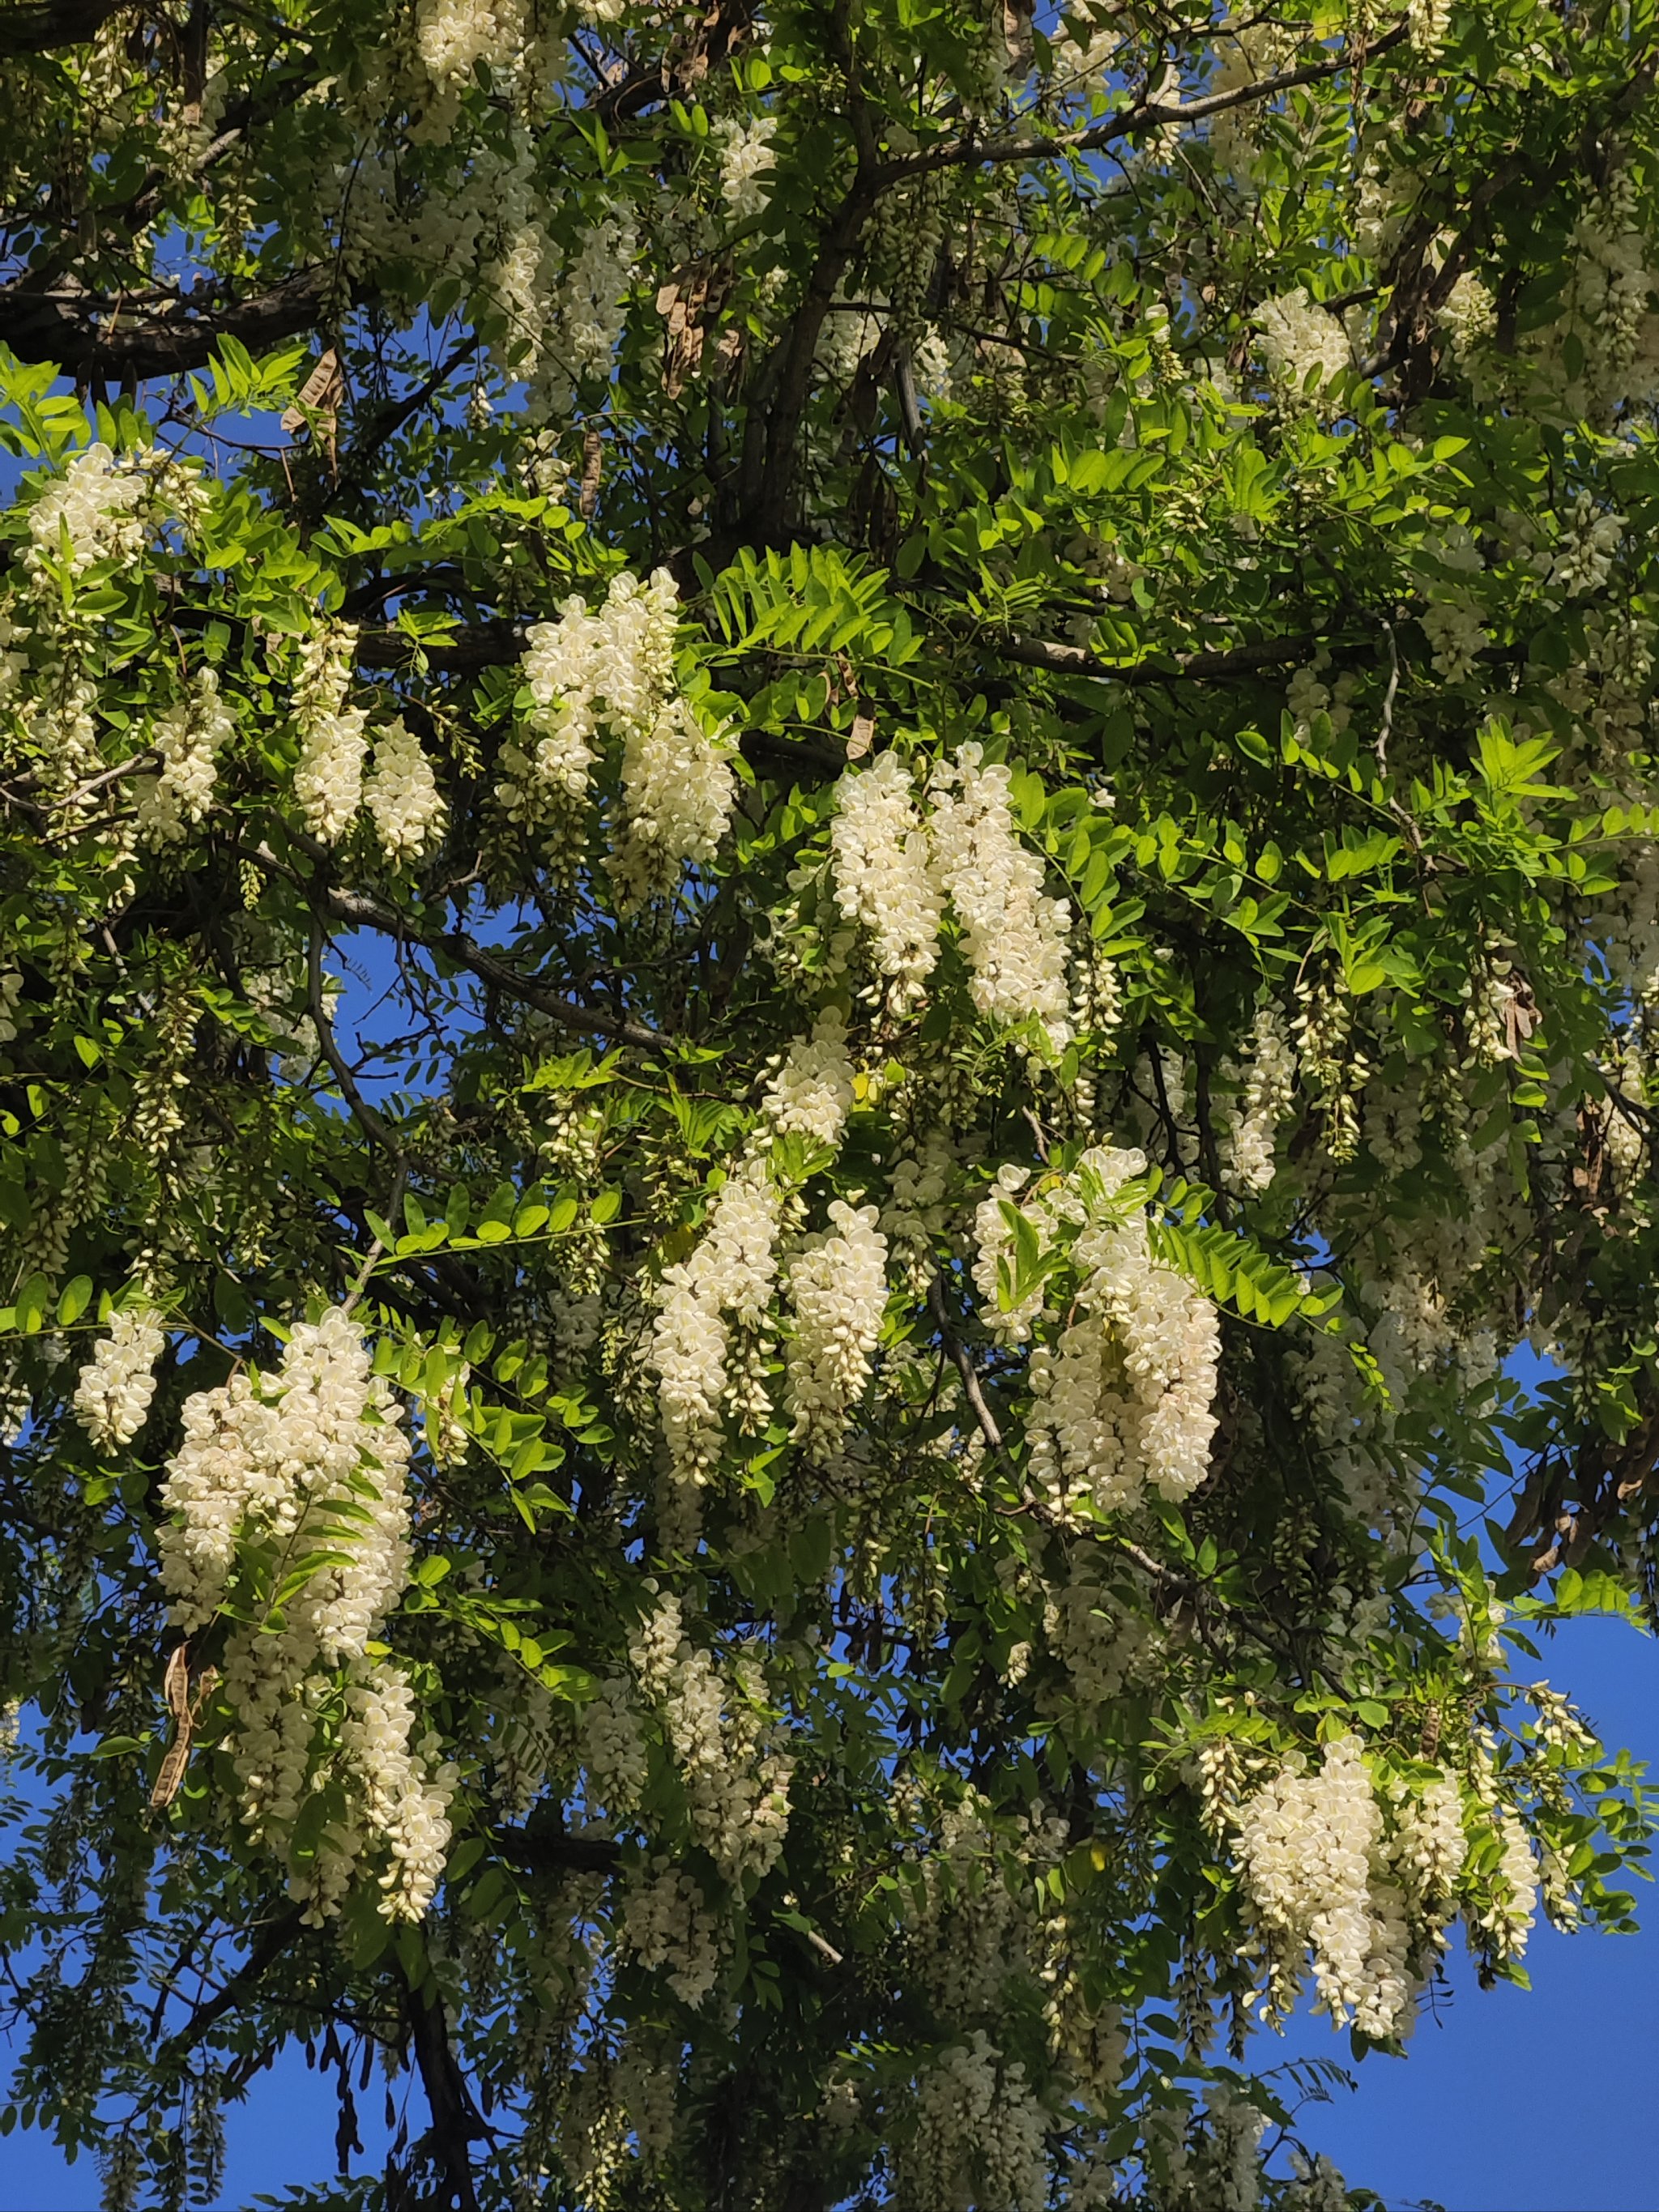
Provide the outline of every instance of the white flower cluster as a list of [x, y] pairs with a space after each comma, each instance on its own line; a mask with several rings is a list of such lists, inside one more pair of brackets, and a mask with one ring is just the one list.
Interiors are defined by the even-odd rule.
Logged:
[[1450, 21], [1452, 0], [1408, 0], [1407, 15], [1410, 40], [1413, 47], [1428, 58], [1436, 55], [1445, 42]]
[[554, 312], [555, 334], [532, 387], [532, 410], [541, 416], [568, 414], [581, 382], [610, 380], [615, 346], [625, 325], [628, 298], [638, 279], [638, 238], [631, 214], [612, 211], [589, 227], [562, 273]]
[[1301, 2151], [1293, 2148], [1290, 2154], [1293, 2179], [1280, 2200], [1282, 2212], [1349, 2212], [1352, 2199], [1344, 2176], [1326, 2154], [1316, 2154], [1310, 2162]]
[[844, 1017], [833, 1006], [820, 1012], [811, 1035], [795, 1039], [768, 1084], [761, 1108], [771, 1127], [780, 1133], [799, 1133], [832, 1147], [837, 1146], [854, 1099], [854, 1076], [847, 1050]]
[[1490, 1880], [1491, 1899], [1469, 1915], [1472, 1925], [1485, 1933], [1498, 1959], [1514, 1963], [1523, 1956], [1536, 1914], [1539, 1873], [1524, 1826], [1514, 1814], [1506, 1810], [1498, 1815], [1495, 1824], [1500, 1850], [1499, 1865]]
[[301, 752], [295, 779], [295, 795], [307, 830], [324, 843], [333, 844], [349, 831], [361, 806], [367, 711], [344, 705], [356, 652], [356, 632], [349, 624], [329, 623], [301, 642], [292, 708], [301, 738]]
[[776, 157], [771, 143], [777, 128], [777, 118], [769, 114], [742, 119], [729, 119], [718, 126], [721, 144], [720, 181], [721, 195], [734, 222], [744, 224], [763, 213], [770, 193], [766, 180], [775, 167]]
[[1061, 1050], [1071, 1036], [1065, 949], [1072, 920], [1065, 902], [1043, 896], [1042, 862], [1016, 836], [1011, 804], [1012, 774], [1005, 764], [982, 765], [982, 748], [972, 742], [935, 769], [931, 787], [934, 804], [930, 824], [935, 880], [951, 899], [962, 924], [974, 1003], [981, 1013], [1006, 1024], [1035, 1018], [1045, 1027], [1053, 1049]]
[[[1559, 384], [1564, 411], [1605, 416], [1626, 398], [1652, 396], [1655, 380], [1656, 321], [1650, 309], [1656, 282], [1645, 259], [1650, 221], [1639, 201], [1636, 176], [1629, 163], [1620, 163], [1604, 191], [1586, 207], [1575, 228], [1576, 252], [1559, 319], [1533, 340], [1544, 348], [1544, 368]], [[1569, 338], [1577, 340], [1577, 369], [1568, 368], [1565, 348]]]
[[665, 2048], [646, 2033], [629, 2036], [613, 2075], [616, 2094], [638, 2149], [641, 2163], [650, 2172], [660, 2167], [675, 2141], [678, 2077], [677, 2051]]
[[495, 73], [516, 64], [525, 40], [526, 11], [522, 0], [419, 0], [416, 13], [416, 49], [424, 67], [436, 82], [464, 88], [473, 81], [476, 63], [482, 61]]
[[90, 1360], [81, 1368], [74, 1400], [76, 1415], [95, 1443], [109, 1449], [128, 1443], [143, 1425], [155, 1388], [155, 1367], [165, 1344], [164, 1332], [153, 1313], [141, 1308], [118, 1309], [112, 1316], [109, 1334], [100, 1340]]
[[[1121, 1218], [1115, 1201], [1124, 1185], [1146, 1170], [1140, 1152], [1096, 1146], [1083, 1154], [1069, 1185], [1047, 1200], [1048, 1221], [1078, 1223], [1069, 1256], [1078, 1278], [1073, 1317], [1051, 1346], [1038, 1343], [1030, 1356], [1033, 1477], [1058, 1498], [1087, 1496], [1099, 1510], [1119, 1510], [1135, 1503], [1148, 1488], [1170, 1501], [1187, 1496], [1206, 1478], [1216, 1422], [1212, 1409], [1219, 1353], [1219, 1329], [1214, 1304], [1183, 1277], [1152, 1257], [1144, 1210]], [[1017, 1316], [994, 1316], [1006, 1330], [1011, 1317], [1030, 1328], [1029, 1298]], [[995, 1279], [994, 1261], [986, 1269], [984, 1251], [975, 1280]]]
[[719, 1452], [730, 1316], [750, 1331], [764, 1327], [778, 1272], [776, 1245], [783, 1196], [763, 1159], [749, 1158], [732, 1170], [716, 1194], [705, 1233], [687, 1260], [665, 1269], [659, 1293], [659, 1314], [647, 1359], [659, 1379], [659, 1401], [670, 1461], [681, 1481], [703, 1482]]
[[[215, 1389], [193, 1394], [183, 1408], [184, 1437], [163, 1486], [163, 1503], [178, 1519], [161, 1533], [162, 1579], [174, 1600], [174, 1620], [191, 1630], [213, 1616], [233, 1570], [239, 1541], [258, 1540], [303, 1551], [350, 1544], [349, 1560], [320, 1569], [284, 1609], [289, 1638], [307, 1631], [316, 1650], [331, 1664], [362, 1654], [371, 1633], [403, 1585], [408, 1565], [406, 1477], [409, 1443], [386, 1382], [373, 1376], [361, 1331], [341, 1310], [332, 1308], [319, 1322], [295, 1327], [274, 1379], [243, 1371]], [[340, 1502], [368, 1505], [368, 1517], [348, 1535], [332, 1510]]]
[[1044, 1290], [1041, 1282], [1006, 1312], [999, 1304], [1000, 1267], [1014, 1252], [1014, 1231], [1005, 1213], [1004, 1207], [1015, 1206], [1037, 1230], [1040, 1243], [1052, 1237], [1069, 1209], [1066, 1195], [1048, 1186], [1040, 1188], [1036, 1196], [1022, 1200], [1019, 1195], [1030, 1182], [1030, 1170], [1013, 1164], [1003, 1164], [990, 1191], [975, 1210], [973, 1279], [981, 1299], [981, 1317], [988, 1332], [1000, 1341], [1011, 1346], [1027, 1342], [1044, 1305]]
[[1431, 1910], [1449, 1905], [1468, 1854], [1461, 1794], [1455, 1784], [1443, 1775], [1427, 1785], [1420, 1799], [1402, 1807], [1397, 1824], [1395, 1864], [1414, 1896]]
[[815, 362], [835, 384], [849, 384], [862, 362], [881, 342], [890, 304], [885, 295], [878, 291], [863, 293], [860, 298], [848, 299], [839, 285], [823, 320], [815, 348]]
[[611, 1677], [601, 1682], [597, 1693], [584, 1709], [582, 1718], [583, 1755], [589, 1778], [589, 1795], [592, 1803], [615, 1816], [626, 1815], [636, 1809], [648, 1775], [648, 1756], [643, 1728], [629, 1684], [622, 1677]]
[[1476, 604], [1468, 593], [1454, 589], [1432, 597], [1419, 618], [1430, 642], [1434, 669], [1449, 683], [1462, 682], [1474, 672], [1480, 654], [1490, 642], [1489, 635], [1481, 622]]
[[143, 548], [147, 513], [163, 480], [170, 479], [186, 512], [194, 484], [171, 457], [155, 448], [139, 448], [117, 456], [107, 446], [96, 442], [68, 461], [60, 475], [51, 479], [28, 510], [29, 545], [23, 563], [36, 593], [49, 598], [52, 588], [47, 568], [65, 560], [71, 577], [78, 577], [98, 562], [133, 561]]
[[867, 769], [842, 775], [836, 788], [836, 812], [831, 826], [831, 853], [836, 902], [843, 916], [869, 932], [876, 968], [896, 983], [902, 1004], [915, 1001], [936, 962], [944, 901], [930, 870], [930, 842], [917, 805], [911, 778], [896, 752], [882, 752]]
[[1255, 2212], [1260, 2201], [1261, 2176], [1260, 2147], [1267, 2118], [1256, 2106], [1231, 2090], [1224, 2082], [1218, 2081], [1206, 2087], [1204, 2113], [1186, 2138], [1170, 2145], [1168, 2212]]
[[664, 1731], [681, 1778], [692, 1834], [728, 1881], [737, 1884], [749, 1872], [765, 1873], [775, 1861], [788, 1828], [791, 1760], [773, 1736], [765, 1712], [765, 1684], [753, 1657], [738, 1656], [726, 1680], [714, 1657], [684, 1634], [679, 1603], [665, 1595], [647, 1618], [629, 1656], [641, 1694], [661, 1711]]
[[198, 674], [190, 699], [178, 703], [155, 724], [150, 738], [163, 763], [159, 776], [137, 780], [132, 789], [138, 835], [142, 842], [158, 846], [182, 842], [189, 829], [204, 820], [214, 800], [217, 755], [234, 734], [234, 723], [221, 696], [216, 672], [205, 667]]
[[368, 1835], [391, 1861], [379, 1876], [383, 1917], [414, 1920], [424, 1917], [442, 1877], [451, 1832], [447, 1810], [457, 1776], [453, 1766], [435, 1765], [438, 1741], [430, 1736], [416, 1749], [418, 1714], [412, 1689], [399, 1667], [383, 1662], [361, 1670], [347, 1691], [347, 1715], [340, 1731], [341, 1750], [358, 1784], [357, 1817]]
[[1607, 582], [1624, 533], [1626, 517], [1599, 507], [1588, 490], [1578, 493], [1571, 513], [1565, 519], [1561, 540], [1555, 549], [1549, 572], [1549, 580], [1573, 597], [1599, 589]]
[[1438, 313], [1438, 320], [1449, 340], [1455, 357], [1464, 367], [1479, 361], [1483, 349], [1492, 341], [1497, 331], [1497, 303], [1490, 289], [1480, 277], [1467, 270], [1457, 278]]
[[1270, 374], [1297, 394], [1304, 390], [1311, 375], [1321, 388], [1351, 365], [1350, 348], [1340, 321], [1311, 302], [1300, 287], [1262, 304], [1256, 315], [1263, 358]]
[[665, 1970], [668, 1984], [683, 2002], [694, 2008], [702, 2003], [720, 1979], [725, 1947], [723, 1929], [692, 1875], [663, 1856], [630, 1875], [623, 1891], [620, 1931], [623, 1945], [648, 1970]]
[[730, 821], [736, 792], [728, 746], [708, 735], [690, 703], [678, 696], [665, 702], [648, 723], [632, 727], [624, 743], [621, 772], [624, 818], [623, 836], [610, 864], [613, 878], [629, 902], [673, 891], [684, 865], [705, 866], [713, 860]]
[[921, 1913], [913, 1940], [918, 1975], [940, 2016], [961, 2020], [974, 2015], [994, 2015], [1006, 1996], [1011, 1975], [1034, 1963], [1035, 1923], [1024, 1894], [1017, 1895], [1005, 1868], [1005, 1851], [1018, 1860], [1022, 1892], [1027, 1870], [1035, 1875], [1058, 1860], [1039, 1814], [1033, 1812], [1031, 1826], [1016, 1819], [1012, 1837], [995, 1824], [988, 1801], [971, 1787], [958, 1802], [944, 1804], [938, 1814], [937, 1843], [922, 1863]]
[[1286, 1770], [1245, 1801], [1238, 1814], [1239, 1853], [1257, 1920], [1275, 1953], [1274, 1963], [1294, 1986], [1304, 1948], [1312, 1951], [1317, 2009], [1339, 2021], [1352, 2013], [1358, 2027], [1373, 2035], [1389, 2036], [1411, 1998], [1403, 1972], [1403, 1942], [1396, 1912], [1382, 1918], [1371, 1910], [1371, 1860], [1382, 1832], [1381, 1815], [1357, 1738], [1345, 1735], [1325, 1746], [1320, 1767], [1311, 1773]]
[[416, 860], [442, 836], [447, 811], [431, 766], [417, 738], [400, 716], [374, 732], [371, 771], [363, 793], [383, 852], [394, 866]]
[[521, 741], [503, 746], [496, 797], [508, 817], [527, 829], [550, 827], [568, 850], [575, 835], [600, 741], [607, 734], [621, 744], [653, 722], [671, 682], [678, 592], [667, 570], [658, 570], [645, 586], [626, 571], [612, 580], [601, 610], [594, 613], [577, 594], [566, 600], [556, 622], [535, 625], [528, 634], [521, 674], [532, 702]]
[[1294, 1100], [1297, 1066], [1283, 1015], [1277, 1007], [1269, 1004], [1258, 1011], [1252, 1027], [1250, 1056], [1243, 1069], [1230, 1064], [1227, 1073], [1240, 1087], [1237, 1101], [1221, 1132], [1222, 1156], [1237, 1185], [1246, 1193], [1258, 1194], [1270, 1186], [1275, 1171], [1275, 1140], [1278, 1128], [1290, 1111]]
[[766, 1748], [759, 1708], [763, 1690], [757, 1669], [739, 1661], [735, 1669], [737, 1696], [727, 1698], [718, 1668], [708, 1653], [686, 1644], [681, 1650], [665, 1701], [667, 1729], [679, 1766], [693, 1832], [727, 1880], [737, 1885], [745, 1875], [767, 1873], [781, 1850], [788, 1825], [791, 1762], [781, 1750]]
[[1414, 2017], [1413, 1954], [1437, 1950], [1466, 1853], [1459, 1793], [1443, 1777], [1417, 1800], [1396, 1803], [1392, 1833], [1386, 1833], [1380, 1805], [1358, 1738], [1346, 1735], [1326, 1744], [1316, 1771], [1285, 1769], [1237, 1809], [1240, 1861], [1272, 1966], [1269, 2002], [1280, 2014], [1295, 1997], [1304, 1951], [1311, 1953], [1318, 2010], [1327, 2011], [1335, 2025], [1350, 2014], [1360, 2032], [1378, 2039], [1409, 2034]]
[[1029, 2087], [1021, 2063], [1003, 2058], [983, 2030], [975, 2030], [966, 2043], [947, 2046], [922, 2073], [917, 2087], [915, 2132], [901, 2168], [899, 2201], [907, 2212], [933, 2212], [936, 2207], [973, 2204], [981, 2212], [1042, 2212], [1048, 2201], [1047, 2117]]
[[[295, 1326], [274, 1378], [243, 1373], [185, 1401], [182, 1445], [170, 1463], [162, 1500], [174, 1517], [160, 1536], [163, 1583], [173, 1596], [173, 1619], [191, 1630], [214, 1615], [245, 1547], [282, 1565], [320, 1552], [324, 1556], [297, 1589], [266, 1595], [271, 1619], [233, 1633], [224, 1656], [225, 1694], [237, 1717], [229, 1745], [250, 1831], [282, 1848], [307, 1796], [331, 1782], [343, 1792], [344, 1813], [313, 1861], [290, 1863], [289, 1889], [317, 1921], [336, 1911], [365, 1857], [376, 1859], [386, 1917], [418, 1917], [428, 1905], [444, 1863], [453, 1770], [434, 1767], [435, 1739], [416, 1742], [414, 1694], [398, 1668], [368, 1660], [368, 1645], [406, 1579], [408, 1565], [407, 1437], [386, 1382], [373, 1375], [360, 1328], [335, 1308], [318, 1323]], [[343, 1705], [335, 1670], [344, 1667]]]
[[[1296, 52], [1296, 33], [1271, 21], [1237, 22], [1236, 14], [1230, 13], [1220, 27], [1223, 33], [1215, 42], [1217, 66], [1208, 88], [1213, 94], [1232, 93], [1275, 73]], [[1231, 173], [1237, 186], [1249, 190], [1256, 161], [1253, 130], [1258, 107], [1248, 103], [1212, 115], [1207, 127], [1213, 161], [1218, 170]]]
[[812, 1455], [823, 1456], [838, 1443], [869, 1378], [884, 1310], [887, 1242], [878, 1228], [878, 1211], [872, 1204], [858, 1209], [838, 1199], [828, 1207], [833, 1231], [811, 1242], [792, 1263], [788, 1281], [796, 1323], [787, 1353], [787, 1401], [795, 1441], [806, 1443]]

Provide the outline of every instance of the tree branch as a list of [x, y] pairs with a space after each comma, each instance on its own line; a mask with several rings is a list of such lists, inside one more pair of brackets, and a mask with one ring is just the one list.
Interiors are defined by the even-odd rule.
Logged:
[[320, 917], [313, 910], [311, 920], [307, 961], [307, 988], [310, 1012], [321, 1049], [350, 1109], [375, 1147], [397, 1158], [399, 1150], [382, 1116], [364, 1097], [350, 1068], [340, 1050], [325, 1005], [322, 966], [325, 934]]
[[469, 2147], [472, 2140], [488, 2133], [452, 2049], [441, 1997], [430, 1973], [418, 1984], [406, 1977], [406, 2015], [431, 2116], [430, 2142], [459, 2212], [478, 2212]]
[[991, 648], [1003, 659], [1056, 673], [1079, 675], [1130, 684], [1155, 683], [1176, 677], [1194, 680], [1215, 679], [1305, 660], [1323, 641], [1310, 633], [1261, 641], [1222, 650], [1148, 655], [1142, 660], [1124, 664], [1109, 663], [1081, 647], [1014, 635], [990, 640]]
[[1103, 149], [1125, 137], [1201, 120], [1242, 106], [1269, 100], [1285, 91], [1325, 80], [1401, 43], [1409, 34], [1409, 17], [1404, 17], [1358, 52], [1346, 46], [1340, 52], [1252, 82], [1182, 103], [1142, 100], [1115, 117], [1082, 130], [1050, 135], [1013, 135], [982, 140], [967, 138], [884, 163], [873, 179], [878, 191], [934, 170], [952, 166], [999, 164], [1070, 156]]
[[294, 1905], [269, 1923], [250, 1948], [247, 1957], [212, 1997], [196, 2008], [186, 2025], [161, 2046], [157, 2059], [163, 2064], [180, 2063], [220, 2020], [245, 2002], [268, 1970], [300, 1936], [304, 1925], [301, 1907]]
[[966, 1398], [986, 1441], [1006, 1473], [1018, 1478], [999, 1425], [985, 1398], [973, 1357], [957, 1333], [945, 1301], [943, 1274], [936, 1274], [928, 1290], [928, 1309], [939, 1329], [942, 1344], [959, 1375]]
[[371, 929], [447, 959], [498, 989], [574, 1030], [648, 1049], [659, 1048], [670, 1041], [661, 1032], [644, 1023], [580, 1005], [544, 988], [460, 932], [423, 933], [403, 916], [365, 897], [327, 884], [307, 881], [264, 844], [247, 850], [247, 857], [292, 884], [317, 908], [349, 926]]
[[41, 289], [21, 282], [0, 289], [0, 340], [26, 361], [50, 361], [72, 377], [144, 377], [179, 374], [207, 363], [222, 336], [233, 335], [255, 353], [319, 325], [337, 301], [336, 270], [322, 264], [301, 271], [247, 300], [199, 310], [191, 300], [172, 295], [131, 302], [68, 284]]
[[35, 0], [35, 4], [18, 4], [13, 0], [0, 16], [0, 58], [50, 51], [91, 40], [107, 20], [128, 4], [131, 0]]
[[608, 1873], [615, 1869], [621, 1859], [621, 1844], [611, 1839], [599, 1837], [571, 1836], [561, 1832], [533, 1832], [528, 1828], [493, 1830], [491, 1838], [495, 1849], [510, 1864], [532, 1873]]

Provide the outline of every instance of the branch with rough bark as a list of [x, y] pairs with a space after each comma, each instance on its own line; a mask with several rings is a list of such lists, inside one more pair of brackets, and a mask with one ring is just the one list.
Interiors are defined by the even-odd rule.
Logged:
[[411, 1976], [406, 1983], [405, 2016], [432, 2118], [428, 2142], [448, 2185], [456, 2212], [478, 2212], [470, 2149], [471, 2142], [489, 2134], [454, 2055], [441, 1996], [429, 1973], [417, 1983]]
[[206, 364], [224, 336], [234, 337], [254, 354], [317, 326], [340, 307], [336, 269], [320, 264], [301, 271], [246, 300], [208, 307], [175, 293], [135, 299], [94, 293], [70, 282], [44, 288], [26, 279], [0, 289], [0, 341], [26, 361], [49, 361], [76, 379], [174, 376]]
[[1150, 654], [1133, 663], [1117, 664], [1104, 660], [1082, 647], [1015, 635], [995, 640], [992, 648], [1002, 659], [1058, 674], [1078, 675], [1128, 684], [1156, 683], [1177, 677], [1195, 680], [1220, 679], [1264, 668], [1297, 664], [1307, 659], [1324, 640], [1305, 632], [1217, 650]]
[[51, 52], [92, 39], [110, 18], [131, 4], [131, 0], [34, 0], [34, 5], [12, 0], [0, 13], [0, 58]]

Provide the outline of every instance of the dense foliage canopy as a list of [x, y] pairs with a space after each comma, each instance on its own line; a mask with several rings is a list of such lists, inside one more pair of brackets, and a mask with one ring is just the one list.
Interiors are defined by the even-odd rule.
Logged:
[[1401, 2047], [1456, 1934], [1486, 1978], [1517, 1978], [1533, 1916], [1623, 1926], [1648, 1819], [1636, 1778], [1540, 1674], [1539, 1636], [1570, 1613], [1650, 1603], [1659, 1522], [1659, 1234], [1652, 1204], [1659, 987], [1659, 136], [1653, 0], [1293, 0], [1224, 17], [1202, 0], [15, 0], [0, 16], [0, 337], [11, 472], [0, 535], [1, 1686], [15, 1713], [0, 1945], [21, 2063], [7, 2114], [100, 2155], [110, 2208], [213, 2199], [225, 2112], [289, 2040], [338, 2079], [343, 2167], [373, 2078], [420, 2082], [383, 2180], [293, 2174], [312, 2203], [825, 2212], [832, 2206], [1335, 2212], [1345, 2184], [1292, 2147], [1263, 2025], [1310, 1991], [1357, 2051]]

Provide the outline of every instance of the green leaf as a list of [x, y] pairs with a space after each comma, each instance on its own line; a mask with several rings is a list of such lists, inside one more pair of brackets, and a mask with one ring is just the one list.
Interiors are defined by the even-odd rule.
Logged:
[[23, 1334], [33, 1334], [40, 1329], [52, 1301], [51, 1287], [45, 1275], [38, 1272], [29, 1277], [17, 1297], [15, 1307], [15, 1325]]

